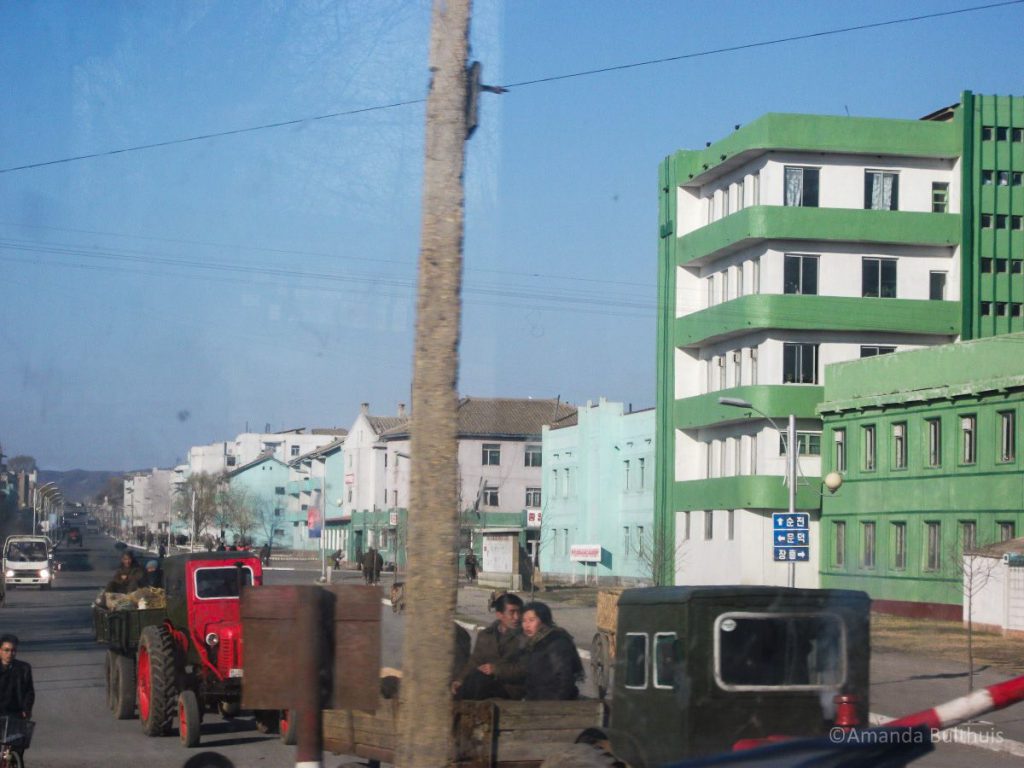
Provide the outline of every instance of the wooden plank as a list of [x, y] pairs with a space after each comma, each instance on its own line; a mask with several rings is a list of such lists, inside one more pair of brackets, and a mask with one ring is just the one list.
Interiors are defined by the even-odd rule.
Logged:
[[[602, 727], [605, 723], [605, 706], [603, 702], [592, 700], [563, 702], [499, 702], [498, 708], [497, 726], [500, 732], [523, 730], [537, 731], [574, 728], [581, 730], [590, 727]], [[509, 703], [527, 706], [505, 706]]]
[[578, 733], [571, 735], [566, 734], [566, 738], [557, 742], [524, 739], [520, 740], [511, 740], [507, 742], [503, 739], [499, 740], [497, 756], [497, 765], [502, 765], [507, 762], [524, 761], [542, 761], [551, 755], [557, 748], [555, 743], [569, 744], [574, 743]]

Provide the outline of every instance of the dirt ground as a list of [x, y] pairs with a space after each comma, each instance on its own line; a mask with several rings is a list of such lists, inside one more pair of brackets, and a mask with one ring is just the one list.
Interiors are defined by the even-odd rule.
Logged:
[[[916, 653], [925, 653], [930, 656], [967, 664], [967, 631], [962, 623], [898, 617], [874, 613], [872, 617], [872, 649]], [[1019, 639], [975, 630], [973, 634], [974, 667], [992, 666], [1019, 674], [1024, 673], [1024, 643]]]

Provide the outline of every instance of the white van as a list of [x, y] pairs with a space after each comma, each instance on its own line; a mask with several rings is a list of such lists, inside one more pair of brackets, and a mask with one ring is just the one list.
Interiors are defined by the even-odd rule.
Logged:
[[3, 552], [3, 568], [7, 587], [18, 585], [37, 585], [44, 589], [50, 589], [53, 583], [55, 570], [51, 557], [51, 543], [47, 537], [36, 535], [11, 535], [5, 540]]

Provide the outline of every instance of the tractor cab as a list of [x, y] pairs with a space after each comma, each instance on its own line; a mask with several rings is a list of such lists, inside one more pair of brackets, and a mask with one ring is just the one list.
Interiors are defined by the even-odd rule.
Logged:
[[164, 559], [164, 574], [168, 619], [178, 633], [185, 634], [190, 642], [178, 644], [188, 648], [189, 663], [202, 664], [205, 669], [221, 680], [241, 676], [241, 627], [239, 598], [244, 588], [263, 585], [262, 565], [257, 555], [247, 552], [210, 552], [174, 556]]
[[656, 765], [680, 759], [729, 751], [746, 740], [825, 735], [833, 725], [866, 725], [868, 708], [869, 626], [870, 599], [865, 593], [842, 590], [812, 590], [765, 587], [717, 586], [709, 587], [672, 587], [626, 590], [619, 596], [613, 700], [608, 734], [617, 756], [633, 765]]

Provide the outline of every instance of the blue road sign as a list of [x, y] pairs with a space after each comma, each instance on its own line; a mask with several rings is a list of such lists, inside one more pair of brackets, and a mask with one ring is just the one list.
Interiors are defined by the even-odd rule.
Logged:
[[772, 538], [773, 560], [777, 562], [809, 562], [809, 547], [810, 543], [809, 526], [809, 515], [805, 513], [773, 513], [773, 529]]

